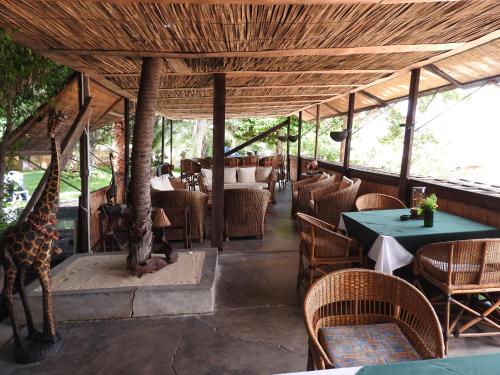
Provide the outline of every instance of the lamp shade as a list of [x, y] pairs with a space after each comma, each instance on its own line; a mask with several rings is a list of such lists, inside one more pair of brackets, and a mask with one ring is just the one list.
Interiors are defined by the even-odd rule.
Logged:
[[277, 137], [279, 141], [284, 142], [288, 141], [287, 140], [287, 136], [283, 135], [278, 135], [278, 137]]
[[289, 135], [288, 138], [289, 141], [293, 143], [297, 141], [298, 140], [298, 136], [296, 135]]
[[333, 140], [337, 142], [341, 142], [345, 140], [347, 138], [348, 132], [347, 130], [344, 130], [340, 131], [334, 131], [330, 132], [330, 136], [332, 139]]

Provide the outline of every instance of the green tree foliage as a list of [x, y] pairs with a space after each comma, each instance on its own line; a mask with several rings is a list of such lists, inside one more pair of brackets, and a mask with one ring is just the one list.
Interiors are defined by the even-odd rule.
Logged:
[[[21, 124], [24, 119], [33, 113], [37, 107], [52, 97], [59, 91], [70, 74], [71, 70], [34, 53], [30, 50], [13, 42], [8, 34], [0, 29], [0, 152], [0, 201], [3, 202], [4, 190], [5, 157], [7, 152], [6, 141], [14, 129]], [[3, 211], [0, 206], [0, 221], [3, 216]]]

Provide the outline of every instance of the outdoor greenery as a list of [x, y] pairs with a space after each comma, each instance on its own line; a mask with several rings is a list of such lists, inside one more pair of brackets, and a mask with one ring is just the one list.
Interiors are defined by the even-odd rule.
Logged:
[[0, 223], [4, 223], [4, 178], [6, 157], [8, 153], [6, 141], [12, 132], [39, 106], [54, 96], [61, 88], [71, 73], [70, 69], [36, 54], [30, 50], [15, 43], [11, 39], [5, 32], [0, 29], [0, 203]]

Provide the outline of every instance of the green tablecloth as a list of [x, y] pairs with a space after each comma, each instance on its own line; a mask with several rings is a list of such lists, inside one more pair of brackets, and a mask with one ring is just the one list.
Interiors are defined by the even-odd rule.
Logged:
[[486, 238], [500, 238], [500, 229], [441, 211], [436, 211], [434, 215], [434, 226], [430, 228], [423, 227], [423, 220], [416, 220], [400, 221], [400, 215], [409, 214], [409, 209], [398, 209], [394, 210], [386, 210], [342, 213], [342, 217], [346, 228], [349, 235], [359, 240], [368, 251], [379, 235], [392, 236], [408, 251], [413, 254], [421, 247], [431, 243], [455, 240]]
[[500, 374], [500, 354], [491, 354], [489, 355], [482, 355], [450, 358], [420, 361], [407, 362], [384, 365], [372, 366], [366, 366], [359, 370], [356, 375], [446, 375], [479, 375]]

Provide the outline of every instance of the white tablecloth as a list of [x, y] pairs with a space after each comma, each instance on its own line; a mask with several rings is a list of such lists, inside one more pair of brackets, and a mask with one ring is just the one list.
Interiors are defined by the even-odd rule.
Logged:
[[[367, 254], [369, 258], [375, 261], [375, 270], [381, 272], [391, 274], [397, 269], [410, 264], [415, 257], [403, 247], [396, 239], [391, 236], [379, 235]], [[348, 233], [342, 216], [341, 216], [338, 228], [347, 232]]]

